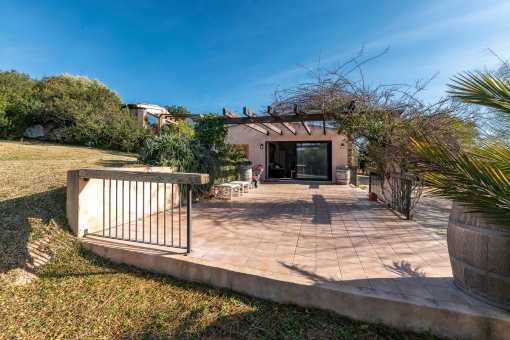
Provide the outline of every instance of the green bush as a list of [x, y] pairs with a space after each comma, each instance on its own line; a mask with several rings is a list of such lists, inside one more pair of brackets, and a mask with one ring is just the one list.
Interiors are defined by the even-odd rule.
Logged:
[[243, 150], [234, 145], [230, 144], [224, 144], [223, 148], [218, 151], [218, 161], [219, 159], [218, 176], [217, 181], [220, 183], [230, 182], [238, 179], [238, 167], [241, 165], [251, 165], [251, 163], [245, 156]]
[[51, 125], [66, 137], [66, 141], [101, 147], [131, 151], [137, 149], [141, 143], [147, 136], [147, 132], [137, 121], [122, 104], [118, 95], [96, 79], [92, 81], [86, 77], [72, 76], [67, 74], [56, 76], [46, 77], [40, 80], [33, 79], [27, 74], [21, 74], [16, 71], [0, 71], [0, 138], [7, 139], [19, 138], [28, 127], [37, 123]]
[[5, 139], [10, 139], [18, 137], [25, 131], [28, 126], [33, 125], [34, 121], [34, 111], [37, 111], [41, 104], [39, 96], [39, 90], [37, 86], [37, 81], [30, 78], [29, 74], [21, 74], [14, 70], [9, 71], [0, 71], [0, 138]]
[[86, 145], [125, 150], [136, 150], [143, 139], [147, 137], [147, 132], [129, 112], [127, 108], [123, 106], [119, 96], [96, 79], [91, 81], [87, 77], [73, 76], [66, 74], [44, 78], [39, 82], [40, 94], [42, 105], [39, 115], [44, 123], [50, 123], [63, 134], [69, 136], [73, 142], [80, 142]]
[[174, 168], [180, 172], [195, 173], [206, 173], [210, 175], [210, 183], [206, 185], [192, 186], [195, 197], [203, 197], [209, 192], [217, 176], [217, 162], [218, 164], [217, 154], [206, 149], [195, 140], [189, 138], [184, 135], [170, 134], [162, 134], [164, 135], [147, 140], [145, 150], [139, 159], [143, 163], [152, 166], [166, 166]]
[[[227, 128], [219, 123], [219, 128], [214, 131], [214, 129], [210, 129], [207, 134], [202, 134], [202, 139], [198, 139], [199, 134], [197, 130], [197, 138], [190, 138], [185, 134], [164, 133], [160, 136], [147, 140], [144, 150], [139, 159], [142, 163], [154, 166], [167, 166], [175, 168], [180, 172], [197, 173], [206, 173], [210, 175], [210, 184], [198, 186], [193, 186], [194, 196], [200, 198], [207, 197], [214, 183], [223, 183], [235, 180], [239, 178], [238, 167], [241, 165], [251, 165], [251, 163], [245, 156], [244, 152], [235, 145], [227, 144], [225, 142]], [[207, 123], [201, 125], [199, 131], [212, 122], [218, 121], [217, 116], [211, 115], [201, 117], [196, 125], [197, 127], [203, 118]], [[216, 145], [216, 150], [211, 150], [212, 144]], [[204, 135], [208, 138], [204, 143]]]
[[218, 114], [209, 113], [208, 115], [204, 115], [199, 118], [194, 127], [197, 140], [207, 149], [215, 148], [217, 150], [221, 150], [225, 145], [225, 140], [227, 136], [228, 132], [228, 127], [220, 122], [224, 118]]
[[182, 120], [174, 124], [167, 124], [163, 126], [161, 130], [161, 134], [167, 134], [184, 135], [189, 138], [194, 138], [195, 136], [195, 131], [186, 121]]

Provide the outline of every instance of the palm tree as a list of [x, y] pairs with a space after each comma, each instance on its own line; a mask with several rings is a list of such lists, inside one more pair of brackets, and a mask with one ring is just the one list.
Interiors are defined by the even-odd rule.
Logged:
[[497, 73], [489, 71], [477, 71], [473, 72], [467, 72], [454, 77], [452, 80], [454, 84], [446, 85], [451, 89], [448, 93], [463, 102], [475, 104], [493, 108], [502, 113], [506, 114], [510, 114], [510, 81], [504, 71]]
[[[490, 222], [510, 229], [510, 146], [502, 142], [490, 137], [482, 141], [478, 145], [467, 148], [459, 147], [455, 142], [442, 140], [431, 140], [424, 137], [418, 140], [412, 140], [412, 144], [420, 160], [420, 165], [425, 173], [424, 178], [430, 185], [434, 193], [459, 201], [463, 205], [467, 207], [469, 211], [483, 213]], [[460, 101], [491, 108], [502, 114], [510, 116], [510, 81], [504, 74], [487, 71], [475, 71], [457, 75], [452, 80], [453, 84], [448, 85], [450, 95]]]

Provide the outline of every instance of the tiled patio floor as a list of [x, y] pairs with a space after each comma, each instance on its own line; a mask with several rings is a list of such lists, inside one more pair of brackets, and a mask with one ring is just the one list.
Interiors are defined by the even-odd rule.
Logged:
[[403, 219], [380, 203], [369, 201], [365, 192], [357, 188], [331, 184], [265, 183], [241, 197], [230, 201], [215, 201], [193, 205], [193, 257], [271, 272], [303, 277], [316, 281], [329, 281], [403, 294], [454, 302], [487, 306], [458, 290], [453, 284], [446, 240], [414, 222]]
[[[332, 184], [289, 183], [265, 183], [241, 197], [231, 201], [219, 200], [193, 204], [193, 251], [190, 256], [215, 263], [232, 264], [248, 271], [253, 269], [298, 277], [317, 282], [331, 282], [414, 296], [464, 304], [491, 307], [466, 295], [453, 285], [446, 240], [414, 222], [405, 220], [378, 202], [369, 202], [366, 192], [360, 189]], [[184, 223], [182, 244], [186, 245]], [[162, 229], [159, 228], [159, 240], [163, 239]], [[152, 216], [152, 224], [156, 226], [156, 217]], [[167, 244], [171, 241], [166, 230]], [[167, 226], [171, 218], [167, 212]], [[156, 240], [154, 231], [151, 239]], [[160, 226], [163, 218], [159, 215]]]

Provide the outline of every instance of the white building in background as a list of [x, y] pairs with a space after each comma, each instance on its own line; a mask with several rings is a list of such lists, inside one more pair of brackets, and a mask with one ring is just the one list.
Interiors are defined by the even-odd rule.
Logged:
[[142, 126], [146, 127], [157, 125], [155, 126], [159, 126], [165, 123], [159, 121], [163, 119], [161, 115], [169, 115], [169, 112], [164, 108], [157, 105], [151, 104], [137, 103], [139, 104], [127, 104], [130, 112], [133, 116], [137, 117], [139, 122]]

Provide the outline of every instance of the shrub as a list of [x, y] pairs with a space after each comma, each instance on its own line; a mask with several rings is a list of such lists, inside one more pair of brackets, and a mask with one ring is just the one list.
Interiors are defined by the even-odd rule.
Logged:
[[227, 136], [228, 132], [228, 127], [220, 122], [224, 118], [216, 114], [210, 113], [208, 115], [204, 115], [199, 118], [194, 127], [197, 139], [205, 148], [210, 149], [214, 147], [215, 149], [220, 150], [225, 146], [225, 140]]
[[140, 156], [139, 160], [143, 163], [153, 166], [166, 166], [174, 168], [180, 172], [197, 173], [206, 173], [210, 175], [210, 183], [206, 185], [192, 186], [193, 191], [198, 198], [202, 197], [209, 192], [216, 178], [217, 170], [217, 154], [206, 149], [194, 140], [183, 135], [169, 134], [162, 134], [164, 135], [147, 140], [144, 154]]
[[241, 165], [251, 165], [251, 163], [246, 157], [242, 149], [232, 144], [224, 144], [223, 148], [218, 151], [218, 155], [219, 165], [217, 179], [218, 182], [229, 182], [238, 179], [238, 167]]
[[46, 77], [40, 80], [33, 79], [27, 74], [23, 74], [13, 71], [0, 71], [0, 138], [6, 139], [19, 138], [27, 127], [38, 123], [50, 125], [64, 136], [68, 137], [67, 141], [108, 148], [126, 150], [136, 150], [147, 136], [147, 132], [130, 114], [128, 109], [124, 107], [118, 95], [96, 79], [92, 81], [86, 77], [72, 76], [67, 74], [56, 76]]
[[139, 159], [142, 163], [154, 166], [167, 166], [175, 168], [180, 172], [197, 173], [206, 173], [210, 175], [210, 184], [198, 186], [192, 186], [195, 196], [200, 199], [207, 196], [211, 189], [213, 183], [222, 183], [232, 181], [238, 179], [238, 166], [243, 165], [251, 165], [251, 163], [245, 156], [244, 152], [235, 145], [225, 144], [223, 140], [216, 140], [216, 145], [222, 145], [221, 149], [213, 150], [207, 148], [197, 139], [182, 135], [170, 133], [165, 133], [160, 136], [147, 140], [144, 152]]
[[38, 92], [37, 81], [33, 79], [27, 74], [18, 73], [16, 70], [9, 71], [0, 71], [0, 138], [9, 139], [19, 137], [25, 131], [27, 127], [34, 124], [34, 116], [33, 112], [41, 105]]
[[167, 124], [163, 126], [161, 130], [161, 134], [169, 134], [184, 135], [189, 138], [194, 138], [195, 136], [195, 131], [186, 121], [182, 120], [174, 124]]
[[134, 150], [138, 148], [141, 142], [146, 136], [146, 131], [129, 112], [129, 110], [123, 106], [119, 96], [96, 79], [90, 81], [87, 77], [73, 76], [66, 74], [58, 76], [54, 76], [42, 79], [39, 84], [40, 98], [43, 104], [39, 113], [44, 123], [50, 123], [62, 133], [70, 137], [72, 142], [80, 142], [87, 145], [126, 150]]

